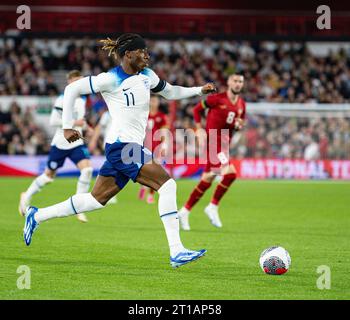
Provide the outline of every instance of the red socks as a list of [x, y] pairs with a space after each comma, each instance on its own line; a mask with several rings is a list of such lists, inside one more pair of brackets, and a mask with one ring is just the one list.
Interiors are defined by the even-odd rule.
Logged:
[[223, 176], [223, 178], [216, 188], [212, 199], [211, 202], [212, 203], [216, 205], [218, 205], [219, 202], [228, 189], [230, 185], [234, 182], [237, 176], [236, 173], [231, 173]]
[[199, 183], [192, 192], [189, 199], [188, 200], [185, 205], [185, 207], [187, 210], [191, 210], [191, 209], [199, 200], [203, 195], [207, 189], [211, 186], [211, 183], [201, 180]]
[[[215, 190], [214, 194], [212, 198], [211, 203], [218, 205], [219, 202], [228, 189], [230, 185], [234, 182], [237, 176], [236, 173], [232, 173], [224, 175], [221, 181], [217, 186]], [[185, 205], [185, 208], [190, 211], [192, 208], [199, 200], [203, 195], [207, 189], [211, 186], [211, 183], [201, 180], [194, 190], [192, 192], [189, 199], [188, 200]]]

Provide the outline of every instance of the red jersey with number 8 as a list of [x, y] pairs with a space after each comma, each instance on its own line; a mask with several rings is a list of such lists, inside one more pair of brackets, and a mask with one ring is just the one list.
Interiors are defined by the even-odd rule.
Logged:
[[197, 104], [193, 111], [194, 113], [194, 119], [196, 123], [199, 123], [201, 119], [201, 112], [208, 109], [206, 119], [207, 143], [207, 163], [206, 172], [210, 171], [213, 168], [221, 167], [229, 162], [229, 147], [231, 139], [235, 130], [235, 123], [238, 118], [244, 120], [246, 112], [246, 105], [244, 100], [239, 96], [235, 104], [233, 104], [227, 95], [227, 91], [222, 93], [209, 95], [206, 99]]

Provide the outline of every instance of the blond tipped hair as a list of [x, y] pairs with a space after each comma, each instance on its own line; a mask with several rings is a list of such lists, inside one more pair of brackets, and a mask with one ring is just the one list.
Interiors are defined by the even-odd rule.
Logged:
[[114, 55], [115, 58], [118, 59], [117, 49], [118, 45], [117, 41], [115, 41], [107, 37], [107, 39], [98, 40], [103, 44], [102, 49], [108, 51], [108, 56], [113, 55]]
[[118, 53], [118, 49], [125, 47], [127, 45], [135, 39], [137, 38], [141, 38], [141, 36], [137, 34], [131, 33], [125, 33], [118, 37], [117, 40], [113, 40], [108, 37], [107, 38], [99, 41], [103, 44], [102, 49], [108, 51], [108, 56], [113, 55], [119, 61], [120, 61], [123, 55], [124, 55], [123, 53], [121, 57]]

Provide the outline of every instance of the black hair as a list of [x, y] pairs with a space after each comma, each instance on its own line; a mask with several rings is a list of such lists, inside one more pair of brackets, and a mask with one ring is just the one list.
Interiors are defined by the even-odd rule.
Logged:
[[[125, 55], [125, 52], [132, 43], [137, 42], [141, 43], [145, 41], [143, 39], [140, 35], [133, 33], [125, 33], [120, 36], [115, 41], [109, 38], [101, 40], [99, 41], [103, 43], [103, 44], [102, 50], [107, 50], [109, 51], [108, 55], [109, 57], [112, 53], [114, 55], [116, 59], [121, 58]], [[130, 49], [133, 50], [133, 48]]]

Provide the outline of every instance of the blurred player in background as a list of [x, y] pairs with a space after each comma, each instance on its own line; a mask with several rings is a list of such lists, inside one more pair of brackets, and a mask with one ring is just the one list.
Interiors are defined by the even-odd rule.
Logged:
[[109, 39], [103, 40], [104, 45], [103, 49], [107, 50], [116, 57], [118, 65], [109, 71], [101, 73], [97, 76], [86, 77], [68, 85], [65, 90], [63, 108], [63, 119], [64, 137], [71, 143], [78, 141], [82, 138], [81, 133], [74, 129], [73, 110], [75, 99], [81, 95], [101, 92], [112, 118], [112, 126], [108, 133], [105, 153], [106, 160], [100, 170], [93, 189], [90, 193], [76, 194], [65, 201], [45, 208], [28, 207], [26, 211], [26, 219], [23, 234], [26, 245], [30, 245], [34, 232], [41, 223], [54, 218], [65, 217], [83, 212], [93, 211], [104, 207], [110, 198], [114, 196], [123, 189], [130, 180], [152, 188], [158, 191], [158, 211], [164, 227], [169, 246], [171, 266], [175, 268], [194, 261], [205, 255], [206, 250], [189, 250], [184, 247], [180, 238], [180, 229], [177, 211], [176, 190], [176, 182], [168, 174], [161, 165], [153, 161], [152, 153], [143, 146], [149, 113], [150, 92], [157, 93], [170, 100], [188, 98], [194, 96], [199, 96], [216, 91], [215, 85], [209, 83], [201, 87], [188, 87], [174, 86], [159, 78], [155, 72], [147, 67], [150, 59], [145, 40], [137, 34], [126, 33], [120, 36], [116, 41]]
[[[234, 132], [240, 130], [243, 126], [245, 115], [245, 101], [239, 96], [244, 86], [244, 77], [238, 74], [234, 74], [229, 77], [227, 82], [228, 88], [226, 92], [210, 95], [195, 106], [194, 111], [194, 120], [196, 124], [196, 134], [200, 141], [206, 138], [207, 159], [207, 163], [203, 174], [199, 183], [192, 192], [188, 200], [179, 212], [180, 224], [183, 230], [190, 230], [189, 219], [189, 214], [193, 207], [204, 194], [211, 185], [217, 175], [221, 175], [222, 179], [216, 188], [210, 203], [204, 210], [211, 222], [216, 227], [221, 228], [222, 226], [218, 211], [219, 202], [236, 178], [236, 170], [229, 158], [229, 146]], [[206, 124], [206, 135], [203, 131], [201, 123], [201, 115], [207, 109]], [[216, 130], [217, 137], [216, 141], [210, 140], [210, 136], [215, 132], [208, 130]]]
[[[50, 126], [58, 127], [51, 143], [51, 147], [47, 163], [47, 167], [43, 173], [35, 179], [26, 191], [21, 194], [20, 198], [19, 211], [24, 217], [26, 208], [30, 203], [33, 195], [41, 191], [44, 186], [52, 182], [58, 169], [64, 165], [66, 158], [68, 158], [80, 169], [80, 176], [77, 185], [76, 193], [84, 193], [88, 192], [93, 171], [88, 150], [84, 144], [83, 140], [78, 140], [73, 143], [69, 143], [64, 137], [62, 126], [63, 98], [63, 93], [56, 100], [50, 116]], [[74, 106], [74, 129], [79, 131], [81, 135], [83, 130], [87, 125], [85, 120], [86, 104], [86, 98], [82, 97], [78, 97], [75, 101]], [[67, 83], [70, 84], [82, 78], [80, 71], [74, 70], [67, 74]], [[88, 221], [84, 213], [81, 213], [76, 216], [83, 223]]]
[[102, 134], [104, 140], [103, 143], [103, 147], [105, 146], [107, 133], [111, 126], [112, 121], [109, 113], [107, 109], [102, 115], [98, 123], [94, 129], [94, 132], [90, 140], [88, 147], [89, 147], [89, 151], [92, 152], [97, 147], [99, 138]]
[[[111, 128], [112, 120], [108, 110], [106, 110], [102, 115], [98, 123], [94, 129], [94, 132], [90, 140], [88, 147], [89, 147], [89, 151], [92, 152], [96, 148], [98, 144], [98, 140], [101, 135], [103, 136], [103, 150], [105, 147], [107, 134], [110, 128]], [[117, 196], [113, 196], [107, 203], [108, 204], [113, 204], [117, 203]]]
[[[159, 131], [170, 128], [166, 114], [160, 111], [159, 110], [160, 101], [159, 97], [155, 96], [151, 96], [150, 101], [150, 111], [146, 131], [146, 136], [145, 140], [144, 145], [147, 149], [151, 150], [155, 159], [161, 162], [161, 157], [165, 155], [167, 148], [166, 135]], [[141, 186], [139, 194], [139, 199], [143, 201], [148, 190], [146, 201], [149, 205], [150, 204], [154, 203], [154, 189], [145, 186]]]

